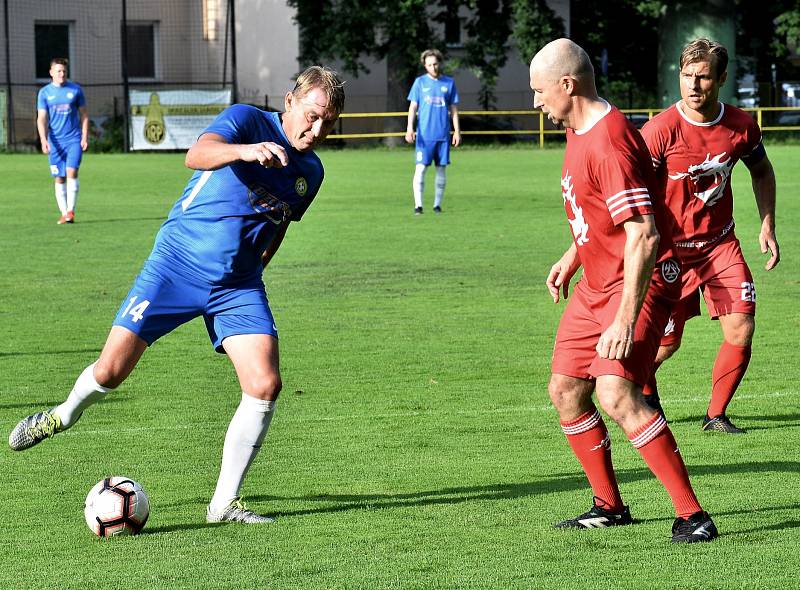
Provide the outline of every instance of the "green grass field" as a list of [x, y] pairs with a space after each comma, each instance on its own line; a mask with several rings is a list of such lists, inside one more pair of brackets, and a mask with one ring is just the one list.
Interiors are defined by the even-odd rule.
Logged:
[[[294, 224], [265, 278], [281, 336], [283, 390], [269, 437], [245, 484], [244, 496], [256, 511], [279, 516], [278, 524], [260, 527], [206, 525], [205, 508], [216, 480], [225, 429], [241, 395], [231, 365], [211, 349], [201, 320], [190, 323], [153, 345], [129, 380], [86, 414], [75, 428], [25, 453], [0, 450], [0, 589], [185, 588], [450, 588], [796, 588], [800, 539], [800, 418], [797, 358], [800, 194], [797, 146], [769, 148], [779, 181], [778, 231], [784, 262], [768, 274], [757, 244], [758, 220], [746, 170], [740, 164], [735, 176], [737, 230], [757, 283], [759, 311], [752, 364], [729, 412], [750, 434], [738, 437], [702, 433], [699, 425], [709, 397], [710, 368], [722, 336], [707, 316], [689, 322], [682, 350], [660, 371], [662, 399], [701, 501], [714, 516], [722, 537], [708, 545], [671, 545], [672, 503], [616, 425], [609, 423], [623, 496], [639, 524], [614, 530], [558, 532], [551, 524], [589, 508], [592, 494], [567, 444], [546, 392], [552, 343], [562, 305], [554, 306], [542, 282], [570, 239], [560, 194], [561, 149], [465, 149], [454, 154], [442, 216], [431, 214], [433, 177], [429, 172], [425, 215], [414, 218], [410, 187], [413, 163], [409, 150], [323, 151], [327, 181], [303, 223]], [[22, 416], [62, 401], [79, 372], [97, 356], [118, 306], [149, 251], [156, 231], [189, 177], [180, 155], [88, 155], [83, 164], [77, 224], [60, 227], [44, 156], [1, 155], [0, 244], [6, 261], [0, 284], [0, 425], [6, 434]], [[140, 537], [98, 540], [88, 531], [81, 513], [86, 492], [107, 475], [126, 475], [142, 482], [152, 501], [151, 519]]]

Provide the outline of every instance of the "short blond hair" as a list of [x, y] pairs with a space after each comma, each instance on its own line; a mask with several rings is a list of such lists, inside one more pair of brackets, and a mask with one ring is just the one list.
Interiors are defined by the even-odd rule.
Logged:
[[328, 107], [338, 115], [343, 111], [345, 102], [344, 82], [339, 78], [339, 74], [335, 71], [324, 66], [311, 66], [301, 73], [297, 78], [292, 94], [297, 98], [301, 98], [308, 94], [313, 88], [319, 88], [326, 96], [328, 100]]
[[698, 62], [707, 62], [711, 63], [714, 69], [714, 75], [718, 80], [726, 71], [729, 59], [727, 49], [720, 43], [704, 38], [698, 38], [686, 45], [681, 54], [679, 64], [681, 71], [686, 65]]
[[432, 56], [436, 57], [440, 64], [444, 61], [442, 53], [437, 49], [427, 49], [421, 53], [420, 61], [423, 66], [425, 65], [425, 62], [428, 57]]

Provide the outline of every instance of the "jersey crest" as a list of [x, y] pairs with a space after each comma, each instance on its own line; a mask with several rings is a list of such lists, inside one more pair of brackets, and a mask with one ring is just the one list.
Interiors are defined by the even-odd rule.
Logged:
[[687, 171], [669, 174], [669, 178], [673, 180], [681, 180], [688, 177], [694, 185], [693, 194], [707, 206], [713, 206], [723, 195], [729, 180], [734, 163], [733, 159], [729, 156], [725, 160], [726, 151], [712, 157], [710, 153], [707, 154], [705, 160], [699, 164], [688, 166]]
[[565, 205], [569, 204], [569, 210], [573, 213], [571, 218], [568, 212], [567, 217], [577, 246], [581, 246], [589, 241], [588, 234], [589, 226], [585, 219], [582, 208], [577, 205], [576, 198], [574, 191], [574, 185], [568, 171], [566, 171], [564, 176], [561, 181], [562, 193]]

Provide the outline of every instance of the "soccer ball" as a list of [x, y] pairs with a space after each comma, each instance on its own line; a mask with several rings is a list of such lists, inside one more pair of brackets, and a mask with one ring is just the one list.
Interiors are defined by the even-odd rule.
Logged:
[[94, 486], [87, 495], [84, 512], [87, 525], [97, 536], [106, 537], [121, 535], [134, 535], [140, 532], [144, 526], [149, 516], [149, 499], [141, 485], [129, 478], [116, 476], [103, 479]]

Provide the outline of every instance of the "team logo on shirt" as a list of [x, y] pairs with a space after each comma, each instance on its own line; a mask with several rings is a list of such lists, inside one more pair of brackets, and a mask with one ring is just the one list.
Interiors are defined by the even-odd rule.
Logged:
[[581, 246], [589, 241], [588, 235], [589, 226], [584, 217], [582, 208], [577, 205], [572, 178], [567, 170], [561, 181], [562, 193], [565, 206], [569, 205], [568, 209], [572, 212], [572, 217], [567, 212], [567, 217], [577, 246]]
[[712, 206], [721, 199], [728, 183], [734, 162], [733, 158], [729, 157], [725, 161], [723, 158], [727, 152], [723, 152], [712, 157], [709, 152], [702, 163], [688, 166], [687, 171], [669, 174], [669, 178], [673, 180], [681, 180], [688, 177], [694, 186], [693, 194], [708, 206]]
[[443, 86], [440, 87], [440, 91], [443, 93], [447, 93], [448, 91], [448, 87], [443, 85]]
[[67, 98], [70, 99], [72, 99], [74, 97], [74, 93], [70, 92], [67, 93]]
[[675, 258], [670, 258], [661, 263], [661, 272], [662, 276], [667, 283], [674, 283], [680, 277], [681, 269], [679, 262]]
[[664, 336], [670, 335], [670, 334], [674, 333], [675, 329], [675, 323], [674, 316], [670, 315], [664, 331]]
[[295, 190], [298, 195], [302, 197], [306, 195], [308, 188], [307, 180], [303, 177], [298, 177], [295, 183]]
[[290, 219], [292, 212], [290, 206], [273, 195], [263, 186], [254, 184], [248, 188], [248, 195], [251, 205], [256, 213], [262, 214], [275, 224], [280, 224]]

